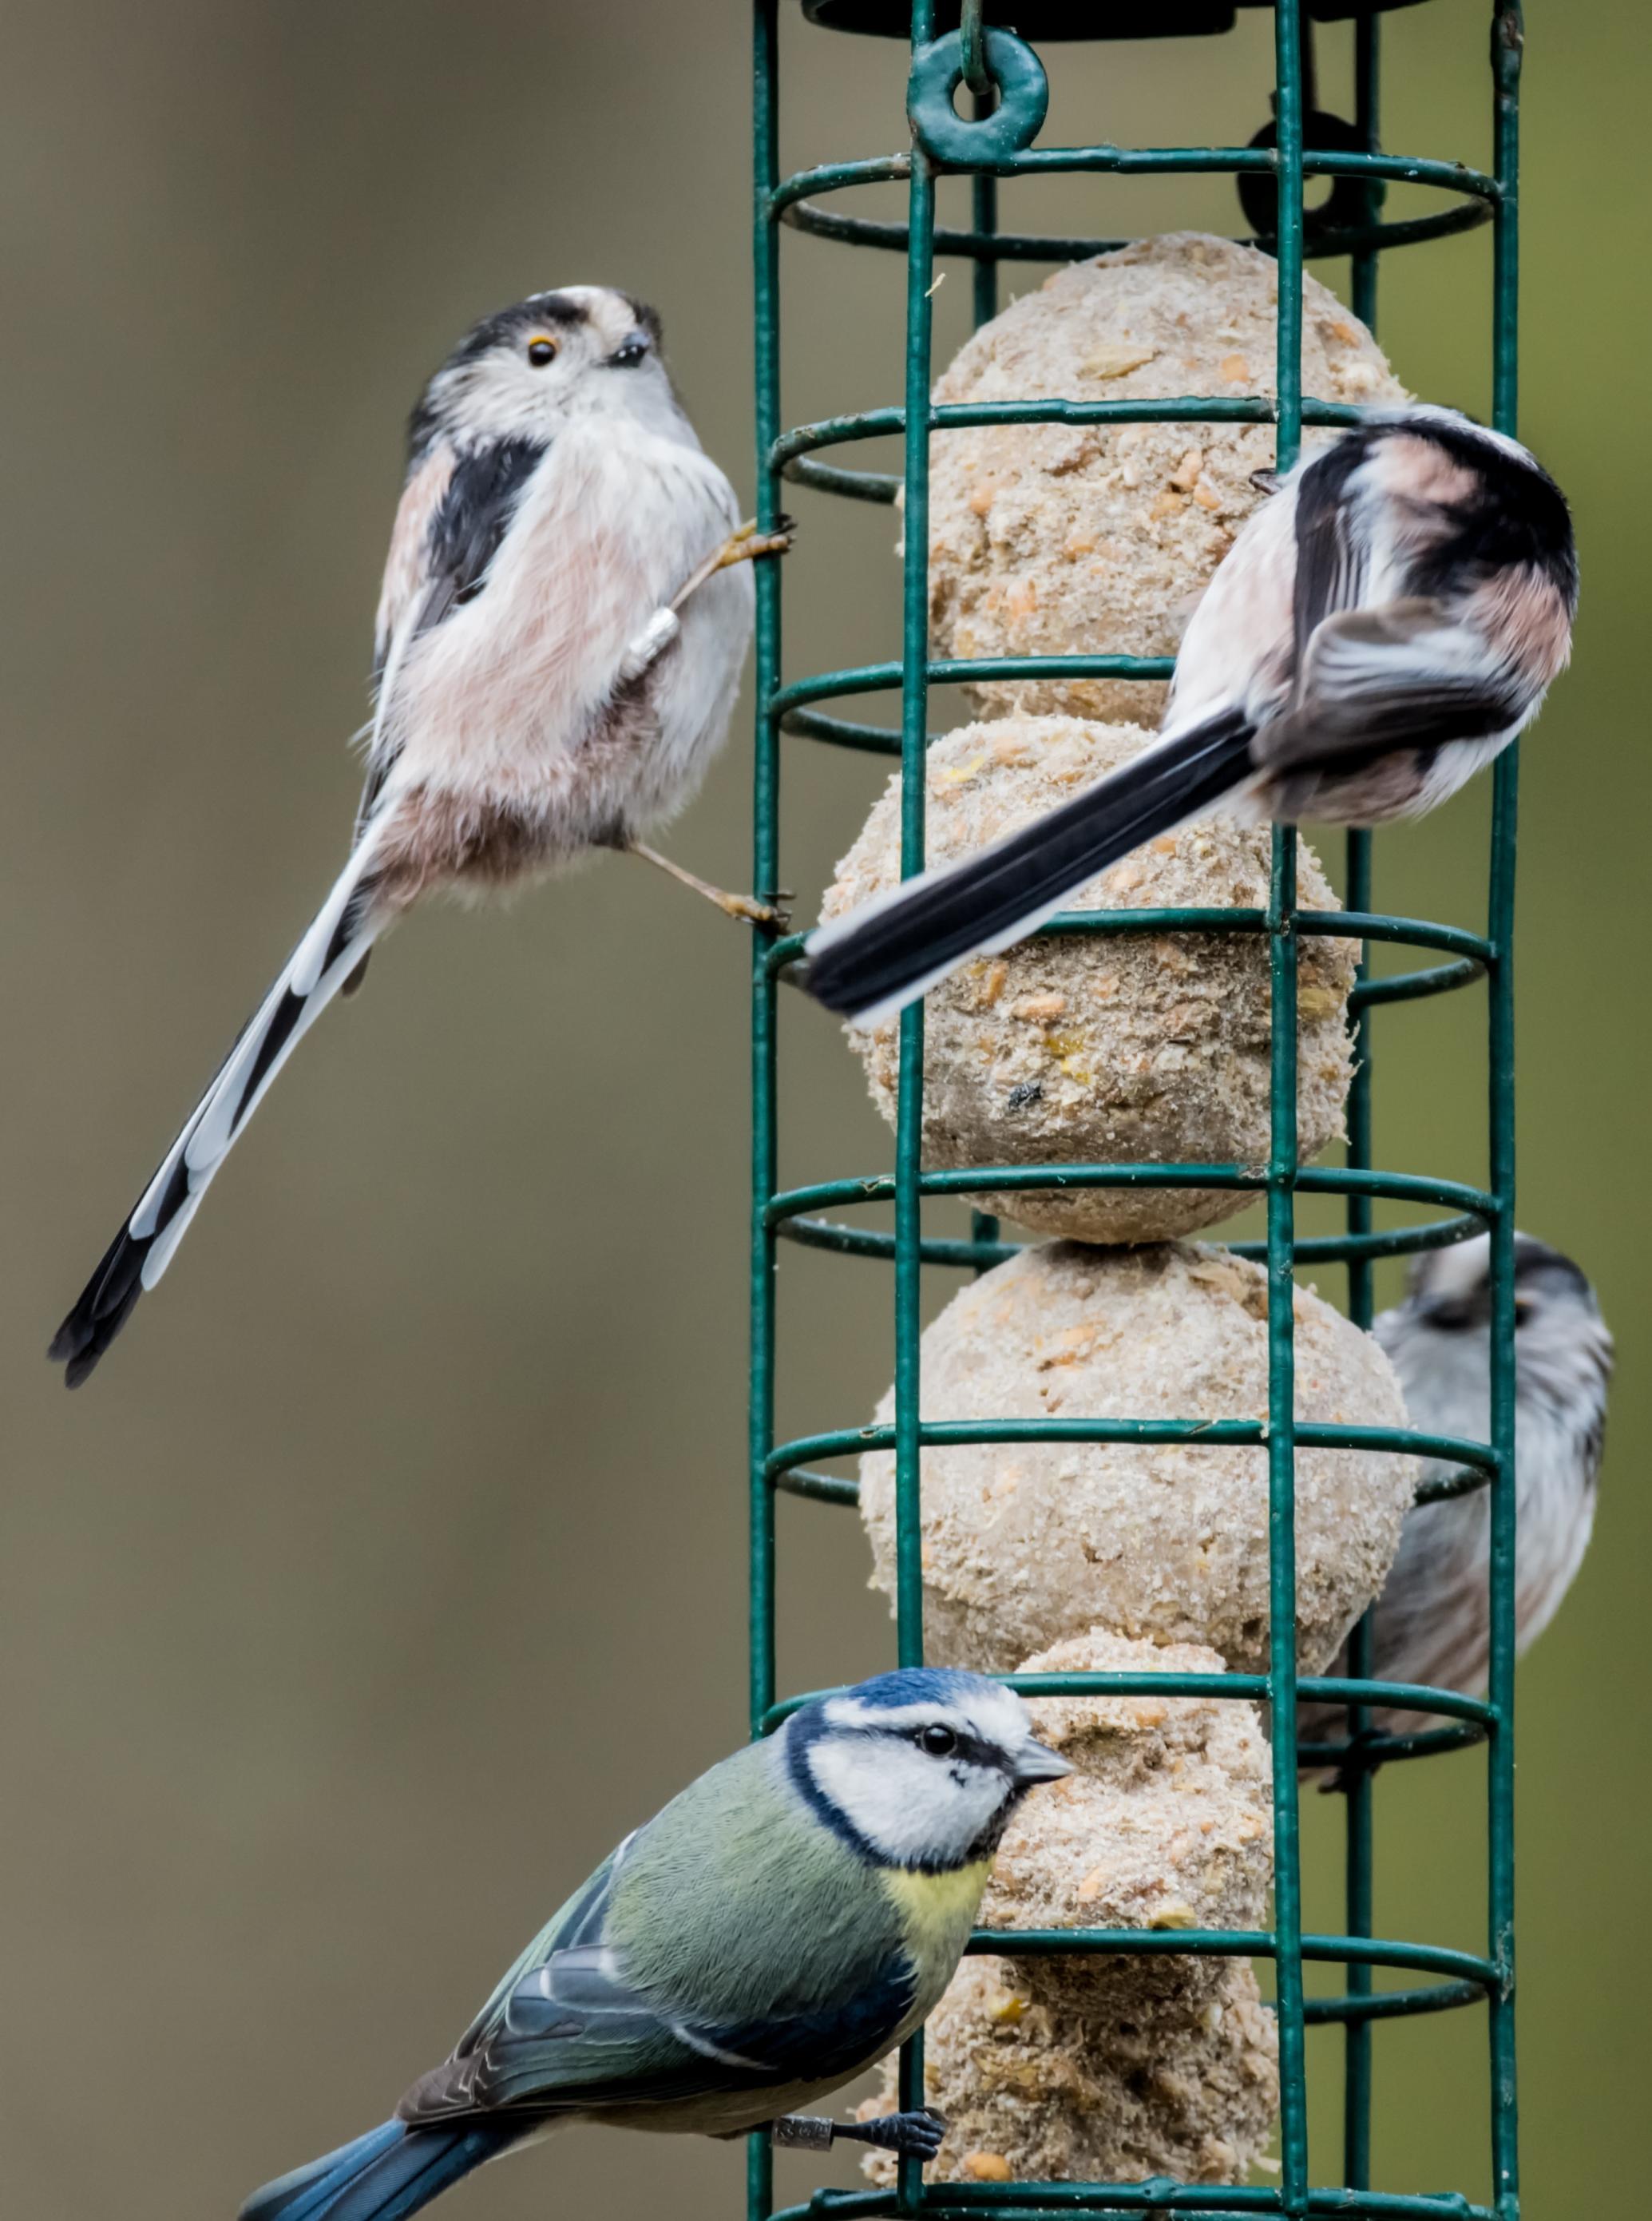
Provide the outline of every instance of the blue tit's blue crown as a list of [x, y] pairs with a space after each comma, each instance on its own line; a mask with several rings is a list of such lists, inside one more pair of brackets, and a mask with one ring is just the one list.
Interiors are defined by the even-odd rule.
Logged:
[[956, 1669], [917, 1667], [896, 1670], [866, 1680], [844, 1693], [860, 1706], [891, 1710], [922, 1704], [954, 1706], [997, 1690], [999, 1686], [981, 1676]]

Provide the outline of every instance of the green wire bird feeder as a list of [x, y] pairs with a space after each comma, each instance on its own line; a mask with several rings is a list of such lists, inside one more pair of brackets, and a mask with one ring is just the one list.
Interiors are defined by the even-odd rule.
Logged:
[[[1061, 1421], [1066, 1436], [1095, 1442], [1203, 1439], [1266, 1444], [1269, 1484], [1271, 1636], [1267, 1674], [1011, 1675], [1026, 1694], [1219, 1695], [1268, 1704], [1276, 1754], [1292, 1750], [1299, 1695], [1348, 1707], [1349, 1741], [1304, 1754], [1339, 1766], [1348, 1811], [1344, 1932], [1303, 1933], [1297, 1769], [1274, 1767], [1274, 1924], [1267, 1932], [979, 1931], [971, 1947], [995, 1954], [1165, 1951], [1263, 1957], [1274, 1964], [1282, 2115], [1278, 2185], [1243, 2188], [1175, 2183], [924, 2183], [910, 2161], [893, 2192], [823, 2192], [778, 2221], [925, 2215], [936, 2221], [1031, 2221], [1042, 2214], [1377, 2215], [1517, 2221], [1518, 2203], [1513, 1988], [1514, 1417], [1512, 984], [1517, 751], [1507, 749], [1493, 771], [1488, 914], [1484, 934], [1372, 912], [1370, 835], [1347, 836], [1345, 913], [1297, 914], [1295, 834], [1276, 830], [1266, 910], [1064, 913], [1045, 932], [1260, 932], [1270, 948], [1272, 1153], [1266, 1166], [1091, 1164], [924, 1173], [920, 1160], [923, 1010], [903, 1013], [894, 1169], [780, 1192], [776, 1175], [779, 984], [803, 936], [757, 942], [752, 1002], [751, 1729], [768, 1733], [803, 1699], [774, 1686], [775, 1492], [853, 1504], [855, 1483], [811, 1471], [814, 1462], [892, 1446], [897, 1461], [898, 1655], [903, 1665], [923, 1661], [918, 1452], [925, 1442], [1026, 1440], [1041, 1422], [925, 1423], [919, 1411], [919, 1286], [925, 1269], [985, 1269], [1011, 1253], [986, 1219], [965, 1240], [924, 1237], [923, 1198], [996, 1188], [1183, 1183], [1266, 1189], [1266, 1243], [1233, 1245], [1267, 1262], [1268, 1421]], [[911, 152], [782, 175], [778, 163], [781, 0], [754, 0], [755, 413], [760, 522], [773, 525], [795, 485], [869, 502], [905, 501], [901, 661], [785, 679], [779, 567], [759, 566], [754, 885], [781, 883], [779, 763], [789, 736], [899, 758], [904, 873], [923, 866], [927, 690], [961, 679], [1165, 678], [1167, 660], [1114, 654], [932, 660], [928, 643], [929, 435], [936, 429], [989, 423], [1273, 422], [1281, 466], [1294, 460], [1303, 427], [1351, 423], [1358, 412], [1303, 397], [1300, 354], [1304, 259], [1349, 257], [1355, 312], [1372, 325], [1382, 253], [1483, 224], [1491, 228], [1493, 423], [1516, 431], [1518, 88], [1524, 30], [1515, 0], [1493, 0], [1490, 17], [1494, 169], [1384, 153], [1377, 105], [1381, 6], [1360, 0], [1277, 0], [1273, 121], [1247, 147], [1037, 146], [1048, 98], [1041, 41], [1221, 34], [1235, 24], [1234, 0], [1020, 0], [1012, 29], [984, 22], [978, 0], [786, 0], [789, 41], [835, 31], [910, 40], [906, 85], [892, 54], [890, 121], [904, 95]], [[1248, 239], [1278, 258], [1277, 397], [931, 404], [931, 301], [937, 255], [973, 264], [976, 323], [996, 313], [1000, 262], [1063, 263], [1124, 242], [1019, 235], [998, 228], [998, 180], [1060, 172], [1140, 176], [1228, 173], [1236, 180]], [[1294, 1462], [1297, 1447], [1416, 1448], [1450, 1459], [1492, 1491], [1491, 1665], [1486, 1700], [1430, 1692], [1426, 1709], [1457, 1724], [1393, 1737], [1370, 1733], [1365, 1709], [1406, 1694], [1371, 1680], [1365, 1631], [1355, 1632], [1351, 1678], [1298, 1677], [1294, 1649]], [[1345, 1265], [1352, 1319], [1370, 1324], [1372, 1262], [1456, 1240], [1483, 1227], [1491, 1234], [1493, 1299], [1491, 1442], [1445, 1443], [1392, 1430], [1298, 1424], [1293, 1409], [1292, 1290], [1297, 1263]], [[1488, 1930], [1483, 1955], [1373, 1936], [1373, 1776], [1377, 1766], [1483, 1739], [1487, 1746]], [[790, 254], [818, 255], [822, 239], [905, 255], [906, 386], [901, 404], [785, 430], [778, 373], [782, 227], [813, 236]], [[1384, 1171], [1370, 1162], [1373, 1015], [1376, 1007], [1485, 981], [1489, 1045], [1489, 1187]], [[785, 1238], [892, 1266], [894, 1423], [775, 1442], [776, 1242]], [[1486, 2015], [1492, 2205], [1440, 2187], [1381, 2193], [1369, 2187], [1373, 2022], [1455, 2007]], [[1299, 1167], [1295, 1123], [1298, 935], [1328, 931], [1426, 951], [1423, 967], [1355, 987], [1356, 1060], [1345, 1167]], [[1316, 2186], [1309, 2172], [1304, 2036], [1317, 2023], [1342, 2028], [1343, 2130], [1341, 2181]], [[1320, 113], [1311, 82], [1311, 22], [1352, 19], [1356, 109], [1351, 123]], [[818, 460], [821, 451], [896, 432], [905, 439], [900, 479]], [[1293, 1198], [1305, 1192], [1344, 1198], [1345, 1232], [1298, 1240]], [[859, 185], [904, 181], [907, 222], [873, 221], [842, 209]], [[1381, 218], [1388, 180], [1439, 188], [1447, 205], [1408, 222]], [[879, 692], [899, 695], [899, 729], [853, 722], [818, 705]], [[972, 228], [936, 228], [936, 178], [972, 176]], [[751, 2141], [748, 2221], [773, 2214], [768, 2145]], [[1374, 1231], [1375, 1198], [1446, 1211], [1444, 1219]], [[1342, 1994], [1304, 1999], [1306, 1961], [1345, 1968]], [[893, 1235], [869, 1230], [839, 1214], [878, 1199], [894, 1203]], [[923, 2104], [919, 2043], [902, 2060], [901, 2105]], [[1330, 200], [1305, 211], [1304, 178], [1332, 179]], [[1411, 1986], [1376, 1990], [1377, 1968], [1407, 1971]], [[954, 106], [961, 85], [973, 93], [973, 120]]]

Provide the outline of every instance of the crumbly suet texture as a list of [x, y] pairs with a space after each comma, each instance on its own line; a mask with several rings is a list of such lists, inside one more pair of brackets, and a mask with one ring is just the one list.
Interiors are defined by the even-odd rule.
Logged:
[[[1250, 477], [1275, 461], [1272, 426], [1174, 423], [1079, 427], [1013, 425], [940, 431], [931, 444], [929, 629], [941, 656], [1104, 653], [1173, 655], [1187, 616], [1242, 526], [1265, 497]], [[1273, 394], [1278, 266], [1261, 252], [1206, 235], [1173, 232], [1063, 268], [977, 330], [936, 383], [939, 403]], [[1411, 398], [1367, 330], [1322, 284], [1304, 278], [1303, 391], [1323, 400], [1373, 407]], [[1162, 711], [1163, 685], [1095, 679], [983, 685], [982, 705], [1073, 712], [1153, 725]], [[1336, 435], [1309, 430], [1303, 444], [1311, 450]]]
[[[1029, 1700], [1036, 1734], [1072, 1763], [1076, 1771], [1021, 1807], [1005, 1835], [979, 1918], [983, 1927], [1027, 1928], [1255, 1929], [1266, 1926], [1272, 1880], [1271, 1752], [1257, 1705], [1228, 1699], [1106, 1695]], [[1115, 1956], [1028, 1959], [1017, 1978], [1041, 1999], [1079, 2006], [1104, 2000], [1117, 2012], [1159, 1995], [1214, 1991], [1222, 1968], [1217, 1959]], [[1205, 1644], [1158, 1644], [1095, 1630], [1023, 1659], [1021, 1672], [1223, 1673], [1223, 1656]]]
[[[1159, 2173], [1192, 2181], [1237, 2182], [1266, 2148], [1277, 2106], [1276, 2033], [1248, 1962], [1183, 1955], [1165, 1957], [1117, 1955], [1067, 1959], [967, 1960], [926, 2027], [926, 2099], [950, 2124], [933, 2177], [958, 2180], [1135, 2180]], [[1030, 1701], [1036, 1731], [1079, 1769], [1023, 1806], [1006, 1835], [980, 1918], [987, 1926], [1193, 1928], [1265, 1926], [1272, 1874], [1269, 1753], [1257, 1706], [1210, 1699], [1104, 1696]], [[1023, 1660], [1023, 1671], [1222, 1672], [1221, 1655], [1201, 1645], [1155, 1645], [1094, 1632]], [[882, 2094], [862, 2112], [893, 2110], [893, 2066]], [[867, 2163], [874, 2180], [892, 2180], [892, 2165], [880, 2156]]]
[[[1157, 1642], [1205, 1642], [1238, 1671], [1266, 1668], [1268, 1625], [1268, 1492], [1266, 1448], [1199, 1442], [1096, 1444], [1049, 1442], [925, 1448], [920, 1459], [926, 1633], [933, 1662], [1005, 1671], [1032, 1649], [1098, 1627]], [[922, 1336], [922, 1407], [927, 1420], [1055, 1417], [1265, 1420], [1267, 1409], [1267, 1281], [1263, 1268], [1216, 1248], [1180, 1243], [1118, 1250], [1053, 1242], [1023, 1252], [963, 1289]], [[1416, 1461], [1391, 1453], [1301, 1448], [1297, 1456], [1298, 1659], [1303, 1672], [1322, 1672], [1390, 1570], [1416, 1482]], [[1397, 1377], [1377, 1343], [1303, 1286], [1294, 1294], [1296, 1413], [1300, 1421], [1393, 1427], [1407, 1423]], [[870, 1451], [860, 1461], [860, 1510], [873, 1550], [873, 1585], [894, 1594], [893, 1455]], [[892, 1421], [892, 1392], [878, 1407], [879, 1424]]]
[[[1111, 936], [1036, 936], [998, 955], [974, 958], [929, 992], [925, 1007], [924, 1163], [936, 1169], [1029, 1162], [1265, 1161], [1269, 1153], [1271, 1009], [1265, 936], [1146, 933]], [[1138, 727], [1015, 713], [954, 730], [930, 746], [927, 768], [926, 859], [934, 865], [967, 856], [1058, 807], [1127, 761], [1149, 742]], [[1072, 909], [1265, 906], [1268, 893], [1270, 835], [1221, 816], [1163, 835], [1074, 893]], [[1103, 1243], [1154, 1242], [1184, 1236], [1234, 1216], [1251, 1194], [1228, 1189], [1111, 1189], [983, 1193], [976, 1206], [1042, 1232]], [[1347, 1013], [1359, 949], [1347, 939], [1304, 936], [1298, 945], [1298, 1146], [1305, 1161], [1342, 1135], [1353, 1060]], [[851, 911], [899, 879], [900, 798], [898, 777], [877, 803], [823, 903], [828, 919]], [[896, 1119], [899, 1029], [894, 1022], [848, 1029], [879, 1109], [892, 1127]], [[1339, 907], [1311, 849], [1298, 846], [1298, 901], [1305, 910]]]
[[[1215, 1993], [1177, 2000], [1165, 1996], [1139, 2014], [1079, 2010], [1035, 1996], [1025, 1985], [1026, 1962], [980, 1956], [967, 1960], [925, 2029], [925, 2102], [948, 2119], [948, 2131], [928, 2180], [981, 2182], [1138, 2180], [1158, 2174], [1191, 2182], [1242, 2183], [1267, 2149], [1278, 2107], [1277, 2030], [1248, 1961], [1222, 1961]], [[896, 2110], [892, 2066], [885, 2067], [889, 2088], [859, 2108], [862, 2119]], [[873, 2182], [893, 2184], [893, 2160], [876, 2154], [863, 2163]]]

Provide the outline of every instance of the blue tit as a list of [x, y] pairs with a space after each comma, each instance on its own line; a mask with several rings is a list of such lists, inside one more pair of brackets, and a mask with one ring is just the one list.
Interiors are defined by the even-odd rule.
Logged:
[[811, 2118], [798, 2112], [852, 2080], [916, 2030], [942, 1997], [965, 1949], [1004, 1828], [1029, 1788], [1070, 1772], [1066, 1761], [1033, 1739], [1023, 1702], [1002, 1685], [961, 1672], [916, 1669], [885, 1674], [799, 1709], [779, 1732], [717, 1764], [622, 1842], [510, 1968], [445, 2063], [418, 2079], [385, 2125], [257, 2192], [241, 2221], [402, 2221], [475, 2168], [572, 2119], [726, 2137], [769, 2125], [778, 2142], [823, 2145], [836, 2133], [932, 2157], [944, 2124], [917, 2112], [857, 2126]]
[[347, 860], [312, 922], [187, 1120], [50, 1346], [72, 1388], [89, 1378], [143, 1293], [157, 1285], [218, 1171], [282, 1066], [328, 1004], [358, 986], [372, 947], [412, 905], [437, 892], [478, 898], [559, 870], [603, 848], [643, 856], [749, 923], [777, 923], [770, 906], [713, 888], [642, 844], [691, 799], [728, 729], [752, 622], [751, 560], [784, 551], [789, 534], [740, 527], [734, 489], [702, 448], [665, 369], [658, 316], [629, 293], [577, 285], [533, 295], [478, 323], [426, 385], [410, 422], [404, 480], [384, 572], [374, 636], [375, 715], [367, 736], [367, 775]]

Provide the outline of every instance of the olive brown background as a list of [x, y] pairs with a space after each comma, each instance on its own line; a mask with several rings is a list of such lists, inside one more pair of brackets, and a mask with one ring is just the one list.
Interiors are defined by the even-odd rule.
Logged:
[[[496, 1973], [603, 1851], [743, 1731], [746, 949], [739, 929], [615, 859], [507, 909], [410, 923], [375, 964], [369, 992], [327, 1020], [277, 1089], [162, 1291], [85, 1392], [66, 1398], [41, 1347], [341, 854], [381, 549], [419, 380], [474, 316], [531, 288], [600, 279], [654, 300], [706, 444], [749, 494], [748, 80], [739, 1], [186, 0], [7, 8], [0, 34], [0, 171], [10, 343], [1, 417], [9, 685], [3, 904], [6, 1255], [0, 1322], [6, 1486], [0, 1511], [4, 2013], [0, 2069], [8, 2211], [146, 2221], [227, 2215], [269, 2176], [381, 2118], [410, 2076], [442, 2054]], [[1620, 2210], [1644, 2178], [1649, 1800], [1644, 1631], [1646, 468], [1648, 332], [1637, 160], [1652, 66], [1624, 9], [1530, 9], [1523, 428], [1576, 501], [1586, 572], [1577, 660], [1526, 752], [1521, 902], [1521, 1223], [1574, 1250], [1597, 1279], [1621, 1347], [1599, 1536], [1575, 1593], [1520, 1682], [1521, 2043], [1528, 2209], [1537, 2220]], [[1052, 49], [1051, 141], [1247, 138], [1267, 113], [1269, 18], [1205, 41]], [[899, 397], [899, 260], [785, 236], [789, 422]], [[1390, 2187], [1485, 2188], [1484, 2018], [1477, 2011], [1378, 2033], [1379, 2181]], [[1481, 1916], [1482, 1757], [1392, 1769], [1380, 1786], [1382, 1931], [1475, 1945]], [[479, 2216], [735, 2212], [737, 2149], [577, 2131], [463, 2194]], [[1473, 1179], [1484, 1167], [1480, 998], [1385, 1015], [1377, 1048], [1379, 1161]], [[783, 1254], [786, 1429], [853, 1423], [886, 1384], [889, 1287], [876, 1267]], [[785, 579], [792, 672], [894, 652], [898, 576], [889, 512], [799, 497], [805, 532]], [[786, 1505], [783, 1672], [788, 1687], [886, 1662], [891, 1644], [855, 1521]], [[1487, 402], [1487, 234], [1395, 256], [1381, 332], [1418, 391], [1482, 410]], [[1407, 152], [1485, 158], [1489, 103], [1480, 0], [1442, 0], [1392, 18], [1387, 42], [1388, 141]], [[889, 149], [904, 139], [900, 50], [817, 32], [785, 7], [786, 165]], [[820, 1014], [787, 999], [788, 1177], [874, 1169], [889, 1160], [856, 1067]], [[1473, 923], [1481, 915], [1485, 793], [1380, 845], [1381, 905]], [[786, 875], [805, 915], [880, 779], [872, 760], [787, 744]], [[1231, 185], [1069, 180], [1027, 189], [1009, 220], [1132, 233], [1186, 223], [1231, 229]], [[730, 885], [747, 874], [748, 711], [673, 853]], [[1310, 1799], [1311, 1913], [1334, 1925], [1339, 1815]], [[1311, 2048], [1317, 2163], [1335, 2165], [1337, 2039]], [[967, 279], [953, 264], [937, 302], [943, 353], [964, 330]], [[1325, 104], [1348, 107], [1345, 32], [1321, 37]]]

